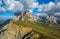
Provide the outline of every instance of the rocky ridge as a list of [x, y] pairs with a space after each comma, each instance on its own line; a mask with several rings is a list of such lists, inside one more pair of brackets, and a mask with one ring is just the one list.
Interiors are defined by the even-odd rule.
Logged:
[[3, 27], [1, 31], [0, 29], [0, 39], [39, 39], [40, 35], [39, 37], [39, 34], [35, 33], [32, 28], [25, 27], [16, 25], [17, 24], [13, 24], [13, 22], [10, 22], [10, 23]]

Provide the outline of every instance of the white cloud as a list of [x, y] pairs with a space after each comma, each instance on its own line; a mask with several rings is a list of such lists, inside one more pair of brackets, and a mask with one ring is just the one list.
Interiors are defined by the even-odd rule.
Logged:
[[32, 9], [37, 7], [38, 6], [38, 2], [34, 2], [31, 6]]
[[8, 10], [16, 12], [23, 10], [24, 7], [23, 7], [22, 3], [18, 2], [20, 1], [10, 0], [4, 0], [5, 6], [6, 4], [5, 8]]
[[0, 12], [5, 12], [6, 10], [2, 7], [0, 7]]
[[51, 2], [47, 4], [45, 4], [39, 5], [38, 10], [38, 11], [42, 11], [48, 13], [55, 13], [60, 12], [60, 2], [56, 4], [58, 5], [55, 5], [55, 3]]
[[43, 9], [43, 5], [39, 5], [38, 7], [38, 11], [42, 11]]
[[[40, 4], [39, 6], [37, 0], [21, 0], [17, 1], [13, 0], [4, 0], [5, 6], [6, 4], [5, 8], [6, 10], [10, 10], [16, 12], [21, 11], [26, 9], [30, 9], [30, 12], [32, 12], [34, 8], [38, 8], [39, 13], [41, 11], [43, 11], [49, 13], [50, 12], [51, 13], [56, 12], [60, 12], [60, 2], [59, 1], [55, 1], [58, 3], [57, 4], [56, 6], [54, 2], [50, 2], [47, 4]], [[0, 1], [0, 3], [1, 3], [1, 2]]]
[[15, 5], [14, 3], [11, 3], [9, 7], [6, 9], [10, 10], [13, 10]]
[[48, 13], [60, 13], [60, 0], [56, 0], [55, 4], [54, 2], [50, 2], [47, 4], [42, 4], [38, 6], [38, 10], [39, 12], [42, 11]]
[[[3, 0], [5, 4], [5, 7], [3, 7], [7, 10], [14, 11], [14, 12], [23, 11], [27, 9], [31, 10], [30, 11], [31, 13], [33, 9], [36, 8], [37, 8], [38, 4], [37, 0], [21, 0], [17, 1], [13, 0]], [[3, 1], [0, 1], [0, 5], [1, 3]]]
[[59, 7], [60, 9], [60, 1], [58, 4], [57, 2], [57, 7]]
[[25, 10], [26, 9], [33, 9], [37, 7], [38, 6], [38, 2], [35, 1], [37, 0], [20, 0], [20, 1], [23, 5]]
[[49, 10], [52, 9], [55, 5], [55, 3], [51, 2], [48, 4], [48, 8]]
[[2, 0], [0, 0], [0, 12], [5, 12], [6, 11], [5, 8], [1, 7], [2, 3]]
[[18, 12], [18, 11], [22, 11], [24, 8], [23, 4], [18, 1], [15, 1], [14, 5], [15, 3], [15, 5], [13, 9], [13, 11]]
[[6, 10], [10, 10], [16, 12], [28, 9], [32, 11], [32, 10], [38, 6], [38, 2], [35, 2], [38, 0], [21, 0], [17, 1], [13, 0], [3, 0], [6, 6], [5, 5]]
[[8, 6], [12, 3], [14, 3], [14, 0], [3, 0], [6, 6]]
[[58, 2], [54, 5], [56, 6], [51, 6], [54, 7], [49, 10], [45, 12], [49, 13], [59, 13], [60, 11], [60, 2]]
[[2, 4], [2, 0], [0, 0], [0, 7]]
[[52, 9], [55, 5], [55, 3], [51, 2], [47, 4], [42, 4], [38, 6], [38, 11], [47, 11]]

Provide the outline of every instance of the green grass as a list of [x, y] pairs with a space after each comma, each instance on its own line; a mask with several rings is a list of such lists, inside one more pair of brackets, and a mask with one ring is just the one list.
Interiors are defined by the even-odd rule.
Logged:
[[25, 27], [29, 27], [33, 28], [34, 31], [40, 34], [44, 34], [43, 35], [51, 38], [52, 39], [60, 39], [60, 30], [56, 29], [59, 28], [60, 28], [60, 24], [56, 24], [56, 26], [52, 26], [52, 27], [45, 23], [39, 23], [33, 22], [27, 21], [29, 22], [17, 21], [13, 21], [14, 24], [21, 26], [21, 25]]

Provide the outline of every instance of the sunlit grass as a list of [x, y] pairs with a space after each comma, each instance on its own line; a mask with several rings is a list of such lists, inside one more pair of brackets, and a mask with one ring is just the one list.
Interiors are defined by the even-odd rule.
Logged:
[[55, 28], [53, 25], [52, 27], [47, 24], [49, 23], [45, 24], [47, 23], [38, 23], [27, 21], [29, 22], [19, 21], [13, 21], [14, 24], [21, 26], [21, 25], [25, 27], [29, 27], [33, 28], [34, 31], [39, 33], [40, 34], [44, 34], [42, 35], [47, 36], [53, 39], [60, 39], [60, 30], [55, 29], [58, 27], [60, 28], [60, 24], [56, 24]]

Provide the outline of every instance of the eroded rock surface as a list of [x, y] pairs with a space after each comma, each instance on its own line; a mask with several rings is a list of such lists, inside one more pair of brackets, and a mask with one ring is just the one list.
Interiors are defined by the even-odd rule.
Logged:
[[20, 26], [17, 25], [12, 23], [11, 21], [9, 24], [4, 27], [0, 30], [0, 39], [39, 39], [40, 35], [39, 37], [39, 34], [38, 34], [32, 31], [34, 30], [31, 28]]

